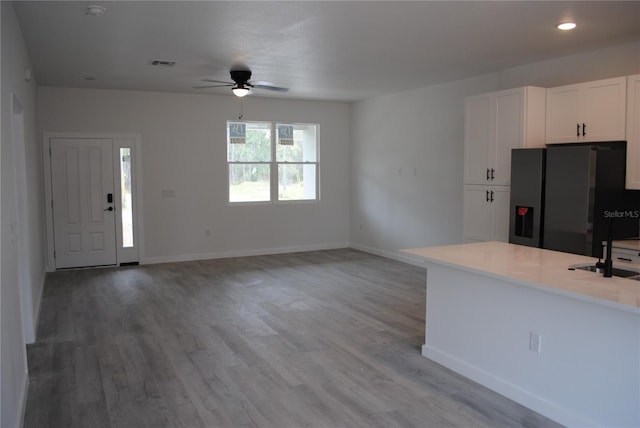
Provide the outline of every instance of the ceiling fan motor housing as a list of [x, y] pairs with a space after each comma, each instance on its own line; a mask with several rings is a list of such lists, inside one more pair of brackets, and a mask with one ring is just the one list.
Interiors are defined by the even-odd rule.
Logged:
[[238, 84], [239, 85], [243, 85], [247, 84], [252, 74], [250, 70], [231, 70], [230, 73], [232, 80]]

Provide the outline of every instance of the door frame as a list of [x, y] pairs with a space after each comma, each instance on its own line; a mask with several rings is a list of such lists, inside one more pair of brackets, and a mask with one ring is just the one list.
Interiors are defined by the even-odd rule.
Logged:
[[[141, 134], [65, 132], [43, 132], [43, 160], [45, 186], [45, 205], [47, 244], [47, 272], [55, 272], [53, 210], [52, 174], [50, 151], [50, 139], [55, 138], [82, 139], [111, 139], [113, 143], [113, 157], [114, 179], [119, 179], [120, 175], [119, 149], [127, 147], [131, 148], [133, 161], [131, 165], [132, 171], [132, 185], [134, 193], [133, 206], [134, 247], [130, 248], [122, 248], [122, 221], [120, 216], [116, 215], [116, 264], [139, 262], [144, 254], [143, 244], [144, 240], [143, 222], [142, 183]], [[114, 195], [116, 202], [121, 200], [120, 185], [114, 185]], [[115, 207], [120, 208], [119, 204]]]

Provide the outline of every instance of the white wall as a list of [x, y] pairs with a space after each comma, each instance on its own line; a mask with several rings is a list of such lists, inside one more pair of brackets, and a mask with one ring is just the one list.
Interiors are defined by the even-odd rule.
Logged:
[[497, 76], [483, 76], [477, 78], [429, 87], [359, 102], [352, 108], [351, 173], [351, 241], [356, 247], [394, 258], [397, 249], [462, 242], [462, 206], [464, 119], [464, 97], [471, 93], [480, 93], [494, 90], [498, 83]]
[[551, 87], [634, 74], [640, 72], [640, 41], [616, 46], [606, 49], [596, 50], [554, 59], [505, 70], [500, 73], [500, 86], [504, 89], [528, 85], [544, 87]]
[[[36, 137], [36, 101], [35, 80], [25, 81], [25, 69], [31, 67], [22, 35], [11, 2], [1, 2], [1, 57], [1, 111], [2, 115], [1, 164], [2, 205], [1, 210], [1, 281], [0, 285], [1, 331], [0, 359], [1, 367], [1, 427], [15, 427], [20, 426], [28, 379], [26, 360], [25, 335], [29, 342], [35, 339], [35, 327], [44, 281], [44, 224], [42, 164], [40, 145]], [[22, 109], [24, 130], [14, 129], [16, 122], [12, 120], [12, 109], [15, 98]], [[23, 134], [22, 145], [15, 145], [14, 136]], [[20, 278], [25, 281], [21, 290]], [[23, 325], [28, 328], [23, 333]]]
[[[244, 98], [244, 120], [282, 121], [320, 124], [320, 183], [321, 201], [317, 203], [229, 206], [227, 200], [226, 121], [238, 119], [239, 99], [232, 96], [203, 95], [42, 87], [38, 89], [39, 123], [41, 132], [87, 132], [140, 133], [142, 140], [142, 169], [144, 242], [141, 262], [156, 262], [347, 246], [349, 239], [349, 105], [345, 103], [292, 101], [253, 97]], [[163, 197], [163, 190], [173, 191], [176, 197]]]
[[464, 132], [464, 100], [465, 96], [528, 85], [549, 87], [604, 78], [634, 74], [640, 72], [640, 43], [637, 42], [528, 65], [496, 73], [371, 99], [353, 104], [351, 114], [351, 201], [350, 240], [353, 247], [394, 258], [406, 259], [397, 253], [398, 249], [462, 243], [462, 234]]

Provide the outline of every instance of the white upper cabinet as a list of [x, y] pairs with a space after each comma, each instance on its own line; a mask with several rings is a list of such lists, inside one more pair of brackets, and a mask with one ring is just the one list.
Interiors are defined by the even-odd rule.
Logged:
[[469, 97], [466, 99], [465, 110], [465, 184], [509, 185], [511, 148], [530, 147], [543, 147], [545, 141], [544, 130], [545, 88], [524, 87]]
[[627, 77], [627, 85], [628, 89], [627, 100], [627, 154], [626, 177], [626, 188], [640, 190], [640, 74]]
[[621, 77], [546, 89], [546, 144], [561, 143], [611, 141], [621, 141], [626, 139], [625, 121], [626, 101], [626, 77]]
[[470, 98], [466, 101], [465, 124], [465, 183], [474, 183], [478, 184], [490, 182], [490, 165], [493, 166], [492, 158], [494, 150], [492, 125], [492, 111], [494, 103], [492, 95], [484, 95]]

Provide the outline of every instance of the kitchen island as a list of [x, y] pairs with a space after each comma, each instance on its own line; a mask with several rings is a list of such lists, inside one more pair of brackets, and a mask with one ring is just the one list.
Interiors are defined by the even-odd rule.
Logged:
[[620, 278], [603, 278], [601, 274], [582, 270], [568, 270], [573, 265], [594, 264], [596, 260], [588, 257], [498, 242], [488, 242], [438, 247], [421, 248], [402, 251], [422, 260], [427, 269], [426, 318], [425, 342], [422, 348], [423, 355], [567, 426], [640, 426], [640, 281]]

